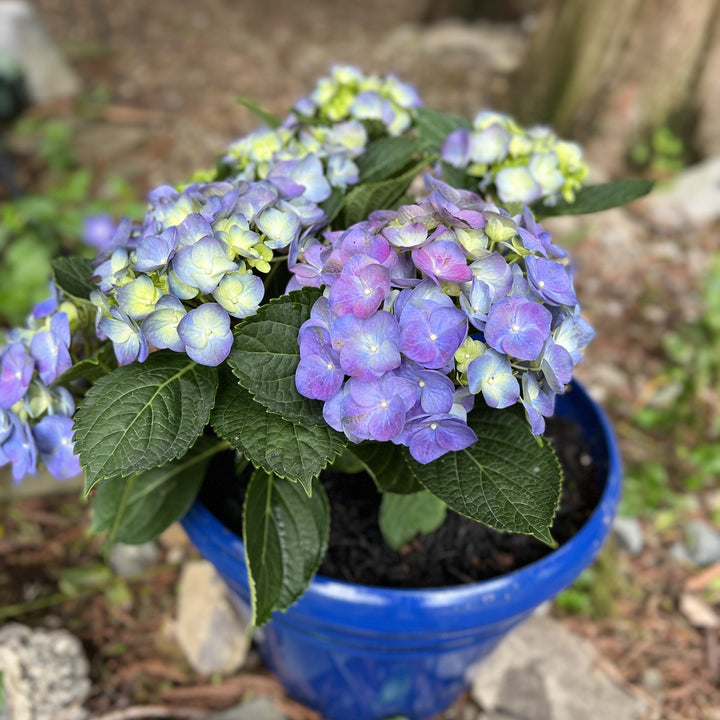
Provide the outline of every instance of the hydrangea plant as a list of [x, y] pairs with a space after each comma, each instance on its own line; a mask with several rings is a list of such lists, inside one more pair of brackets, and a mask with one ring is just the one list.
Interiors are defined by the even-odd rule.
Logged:
[[127, 219], [99, 234], [97, 260], [57, 259], [50, 299], [36, 308], [25, 327], [9, 330], [0, 351], [0, 464], [10, 463], [18, 481], [42, 464], [59, 479], [85, 471], [85, 492], [93, 501], [92, 529], [115, 541], [138, 543], [152, 539], [185, 513], [197, 495], [209, 459], [220, 452], [234, 453], [252, 469], [244, 501], [244, 537], [256, 624], [299, 598], [320, 564], [329, 538], [329, 507], [319, 475], [326, 468], [367, 472], [384, 496], [382, 518], [394, 547], [441, 521], [447, 508], [501, 530], [534, 535], [547, 543], [562, 484], [561, 469], [543, 432], [557, 395], [564, 392], [593, 332], [580, 313], [569, 258], [537, 221], [550, 214], [590, 212], [621, 204], [650, 190], [642, 180], [582, 186], [586, 171], [579, 148], [544, 129], [523, 129], [508, 117], [484, 111], [473, 121], [425, 107], [415, 90], [393, 77], [366, 76], [354, 68], [337, 67], [283, 121], [255, 108], [266, 125], [230, 145], [216, 166], [182, 187], [161, 186], [150, 193], [146, 215], [138, 224]]

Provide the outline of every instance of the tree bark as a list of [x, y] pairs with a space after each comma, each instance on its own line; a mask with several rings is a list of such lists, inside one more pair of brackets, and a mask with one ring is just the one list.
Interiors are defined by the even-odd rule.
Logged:
[[[621, 163], [626, 150], [650, 130], [667, 125], [687, 136], [706, 103], [698, 94], [711, 88], [717, 93], [720, 88], [717, 69], [720, 64], [720, 51], [711, 44], [719, 35], [720, 0], [560, 0], [547, 0], [525, 59], [517, 76], [511, 101], [514, 112], [523, 123], [542, 122], [551, 124], [562, 134], [587, 141], [591, 135], [601, 138], [605, 163]], [[710, 75], [708, 61], [714, 57], [715, 73]]]

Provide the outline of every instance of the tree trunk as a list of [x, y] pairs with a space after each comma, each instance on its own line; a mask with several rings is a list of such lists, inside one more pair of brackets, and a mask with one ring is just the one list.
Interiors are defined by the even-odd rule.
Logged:
[[720, 96], [720, 51], [712, 42], [720, 37], [720, 0], [603, 0], [596, 2], [585, 0], [548, 0], [543, 8], [538, 25], [515, 83], [511, 102], [515, 113], [523, 123], [542, 122], [551, 124], [562, 134], [586, 141], [593, 135], [601, 145], [604, 164], [611, 168], [621, 165], [627, 149], [653, 129], [669, 125], [688, 140], [698, 118], [704, 118], [706, 134], [720, 141], [720, 133], [708, 118], [709, 112], [717, 121]]

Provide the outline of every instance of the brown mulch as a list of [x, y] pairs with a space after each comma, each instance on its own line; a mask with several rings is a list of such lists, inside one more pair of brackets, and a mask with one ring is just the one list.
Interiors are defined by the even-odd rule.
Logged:
[[[175, 589], [183, 561], [193, 553], [191, 549], [163, 544], [163, 557], [139, 576], [123, 581], [127, 593], [115, 594], [116, 581], [104, 575], [95, 585], [59, 592], [66, 569], [86, 568], [89, 573], [103, 561], [99, 540], [87, 534], [87, 507], [72, 497], [62, 496], [22, 500], [0, 510], [0, 622], [12, 620], [43, 628], [65, 627], [82, 640], [90, 663], [93, 690], [86, 706], [97, 720], [129, 720], [140, 717], [199, 717], [198, 711], [221, 710], [253, 697], [268, 697], [289, 720], [320, 720], [317, 714], [292, 700], [264, 667], [253, 650], [245, 670], [231, 677], [212, 678], [195, 673], [185, 660], [174, 638]], [[601, 668], [642, 698], [648, 706], [647, 720], [718, 720], [712, 711], [720, 706], [720, 660], [718, 628], [694, 627], [700, 621], [694, 614], [681, 612], [683, 597], [718, 599], [717, 581], [720, 576], [720, 564], [701, 571], [682, 567], [667, 554], [672, 535], [652, 543], [636, 558], [612, 546], [609, 550], [614, 566], [611, 611], [607, 617], [564, 616], [561, 620], [574, 632], [592, 641], [603, 657]], [[137, 709], [154, 707], [160, 715], [133, 715]]]

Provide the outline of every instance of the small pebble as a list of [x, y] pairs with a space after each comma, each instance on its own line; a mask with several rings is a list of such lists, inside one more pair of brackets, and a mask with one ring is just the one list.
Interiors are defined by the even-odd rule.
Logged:
[[651, 692], [659, 692], [663, 686], [663, 678], [661, 672], [655, 668], [646, 668], [643, 672], [641, 678], [641, 682], [644, 688]]
[[637, 518], [618, 516], [615, 520], [613, 526], [613, 531], [621, 546], [627, 550], [630, 554], [635, 556], [641, 553], [644, 546], [643, 531], [641, 523]]
[[687, 547], [690, 558], [698, 565], [705, 566], [720, 562], [720, 533], [703, 521], [701, 520], [692, 520], [685, 524], [685, 534]]
[[150, 542], [138, 545], [131, 545], [120, 543], [115, 543], [110, 550], [109, 563], [114, 573], [120, 577], [127, 578], [138, 575], [159, 559], [160, 553], [157, 543], [153, 542]]

